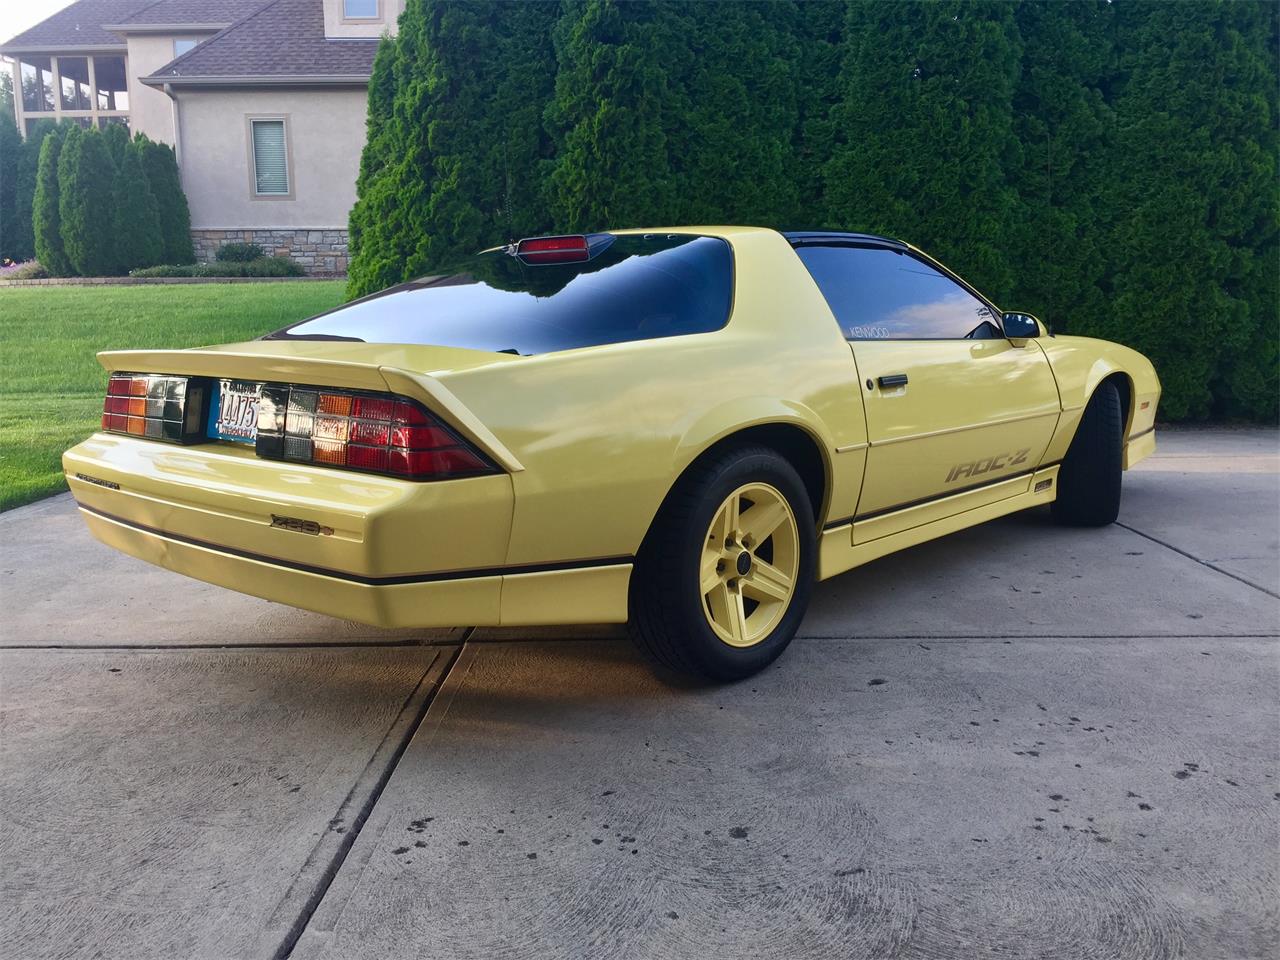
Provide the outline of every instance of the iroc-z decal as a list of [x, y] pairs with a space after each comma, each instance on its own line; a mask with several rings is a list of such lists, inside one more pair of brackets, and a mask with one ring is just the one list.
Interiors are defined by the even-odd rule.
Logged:
[[976, 477], [994, 470], [999, 470], [1020, 465], [1026, 462], [1030, 449], [1026, 448], [1010, 453], [1005, 453], [958, 464], [952, 467], [945, 479], [949, 483], [959, 479]]

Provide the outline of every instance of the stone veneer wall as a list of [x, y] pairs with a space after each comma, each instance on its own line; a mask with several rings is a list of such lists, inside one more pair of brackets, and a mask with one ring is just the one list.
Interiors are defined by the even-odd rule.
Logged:
[[287, 256], [300, 264], [309, 275], [346, 275], [348, 262], [348, 233], [346, 229], [334, 228], [318, 229], [233, 229], [221, 230], [193, 229], [191, 233], [197, 260], [203, 262], [214, 261], [217, 250], [226, 243], [236, 242], [253, 243], [260, 245], [268, 256]]

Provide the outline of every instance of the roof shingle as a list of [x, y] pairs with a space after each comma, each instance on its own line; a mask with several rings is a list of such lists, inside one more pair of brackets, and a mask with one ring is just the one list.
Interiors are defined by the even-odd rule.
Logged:
[[102, 29], [102, 24], [119, 23], [153, 0], [79, 0], [0, 45], [0, 51], [16, 51], [36, 48], [113, 47], [123, 48], [126, 44], [122, 37]]
[[120, 20], [107, 22], [119, 25], [177, 24], [230, 24], [264, 6], [270, 0], [147, 0], [144, 5], [129, 16]]
[[325, 38], [323, 4], [317, 0], [271, 0], [266, 4], [152, 74], [146, 81], [181, 83], [183, 79], [250, 78], [270, 78], [286, 82], [290, 77], [339, 77], [367, 80], [371, 74], [373, 61], [379, 41], [375, 39]]

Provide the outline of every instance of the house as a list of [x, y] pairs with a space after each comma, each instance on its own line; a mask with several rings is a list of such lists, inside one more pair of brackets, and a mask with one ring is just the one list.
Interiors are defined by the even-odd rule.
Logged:
[[379, 37], [394, 30], [405, 0], [79, 0], [0, 46], [13, 74], [17, 123], [24, 136], [38, 120], [51, 119], [101, 126], [115, 122], [174, 146], [191, 214], [192, 234], [199, 259], [209, 259], [225, 241], [255, 242], [274, 253], [290, 256], [313, 273], [343, 273], [347, 263], [347, 226], [365, 134], [367, 88]]

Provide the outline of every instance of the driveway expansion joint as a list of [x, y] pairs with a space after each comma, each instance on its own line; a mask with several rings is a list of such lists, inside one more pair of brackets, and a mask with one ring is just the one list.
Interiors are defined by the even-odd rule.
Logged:
[[[278, 960], [288, 959], [345, 862], [409, 744], [416, 734], [464, 648], [465, 641], [476, 628], [468, 628], [441, 668], [437, 669], [441, 651], [409, 694], [381, 743], [371, 756], [363, 774], [354, 783], [330, 822], [331, 827], [344, 821], [347, 825], [340, 832], [332, 829], [322, 834], [311, 855], [277, 905], [262, 935], [262, 953]], [[372, 785], [361, 800], [357, 795], [368, 786], [370, 770], [376, 770]], [[357, 801], [359, 806], [349, 818], [345, 815]], [[389, 743], [394, 744], [389, 756], [384, 756]], [[291, 920], [286, 916], [291, 911], [296, 911]], [[336, 846], [331, 841], [339, 836]]]
[[1233, 573], [1154, 536], [1122, 522], [1116, 520], [1116, 525], [1170, 550], [1214, 571], [1237, 581], [1274, 598], [1280, 599], [1280, 593], [1261, 586], [1245, 578]]

